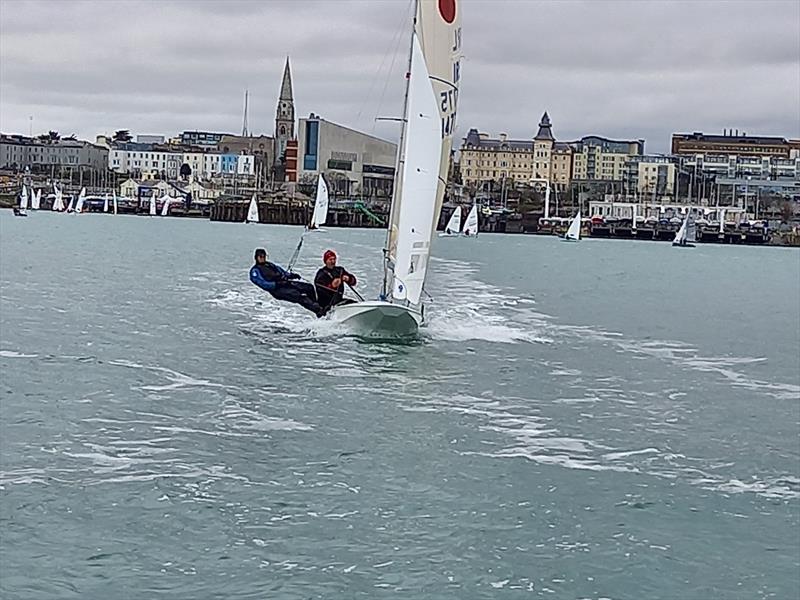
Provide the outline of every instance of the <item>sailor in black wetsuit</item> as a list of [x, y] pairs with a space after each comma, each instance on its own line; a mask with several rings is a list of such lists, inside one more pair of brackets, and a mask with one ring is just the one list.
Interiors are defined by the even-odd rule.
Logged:
[[316, 301], [314, 286], [308, 283], [298, 281], [301, 276], [295, 273], [288, 272], [278, 265], [267, 261], [267, 254], [264, 249], [260, 248], [255, 250], [255, 264], [251, 267], [249, 275], [250, 281], [254, 284], [268, 292], [276, 299], [299, 304], [319, 317], [323, 316], [325, 312]]
[[344, 298], [344, 290], [346, 283], [352, 287], [356, 285], [357, 281], [355, 276], [348, 272], [342, 267], [336, 265], [337, 256], [333, 250], [327, 250], [323, 256], [324, 266], [317, 271], [314, 282], [315, 284], [318, 301], [323, 310], [327, 312], [334, 305], [353, 302], [354, 301]]

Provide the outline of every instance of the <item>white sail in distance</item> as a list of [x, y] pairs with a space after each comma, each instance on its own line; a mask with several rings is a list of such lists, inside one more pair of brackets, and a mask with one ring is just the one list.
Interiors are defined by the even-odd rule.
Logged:
[[150, 197], [149, 202], [149, 211], [148, 211], [150, 216], [154, 216], [157, 214], [156, 205], [156, 201], [155, 190], [154, 190]]
[[258, 206], [256, 198], [256, 194], [253, 195], [249, 204], [248, 211], [245, 221], [245, 223], [259, 223], [259, 217]]
[[580, 240], [581, 226], [581, 215], [580, 210], [573, 219], [565, 235], [565, 238], [571, 240], [578, 241]]
[[40, 209], [41, 195], [41, 190], [32, 191], [31, 198], [31, 209], [36, 210]]
[[106, 213], [109, 211], [109, 200], [108, 193], [106, 193], [104, 197], [104, 201], [103, 212]]
[[473, 205], [467, 217], [463, 230], [463, 234], [467, 236], [477, 236], [478, 232], [479, 222], [478, 209], [477, 205]]
[[26, 186], [23, 185], [21, 194], [20, 199], [19, 208], [22, 210], [26, 210], [28, 207], [28, 192]]
[[54, 195], [55, 195], [52, 207], [52, 211], [64, 211], [63, 194], [59, 188], [54, 184]]
[[163, 202], [161, 211], [160, 216], [165, 217], [169, 215], [169, 210], [171, 199], [171, 197], [166, 194], [161, 197]]
[[84, 207], [86, 192], [85, 187], [81, 189], [74, 211], [77, 213], [83, 213]]
[[456, 235], [459, 233], [461, 225], [461, 217], [462, 211], [461, 206], [457, 206], [450, 217], [445, 227], [445, 235]]
[[314, 209], [311, 220], [310, 229], [316, 229], [325, 224], [327, 219], [329, 203], [329, 194], [327, 185], [322, 174], [319, 174]]
[[118, 214], [118, 201], [115, 190], [112, 193], [113, 208], [113, 212], [115, 215]]

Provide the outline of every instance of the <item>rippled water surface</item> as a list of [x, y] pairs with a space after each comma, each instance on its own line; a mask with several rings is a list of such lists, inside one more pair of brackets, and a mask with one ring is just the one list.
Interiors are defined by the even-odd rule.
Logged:
[[[786, 249], [709, 246], [681, 250], [659, 243], [586, 240], [568, 245], [551, 238], [485, 235], [475, 239], [437, 239], [430, 283], [429, 325], [418, 342], [406, 345], [364, 344], [294, 306], [278, 304], [246, 281], [254, 246], [266, 245], [275, 261], [289, 258], [300, 229], [123, 216], [34, 214], [24, 220], [0, 214], [0, 524], [0, 595], [4, 598], [510, 598], [713, 599], [798, 598], [800, 586], [800, 252]], [[311, 276], [325, 247], [334, 247], [368, 292], [378, 288], [381, 231], [334, 230], [308, 236], [299, 270]]]

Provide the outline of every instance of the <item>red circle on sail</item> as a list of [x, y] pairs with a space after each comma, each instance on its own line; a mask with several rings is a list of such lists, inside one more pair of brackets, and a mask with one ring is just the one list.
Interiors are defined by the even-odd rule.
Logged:
[[452, 23], [455, 19], [456, 13], [456, 0], [438, 0], [438, 5], [440, 14], [444, 20], [448, 23]]

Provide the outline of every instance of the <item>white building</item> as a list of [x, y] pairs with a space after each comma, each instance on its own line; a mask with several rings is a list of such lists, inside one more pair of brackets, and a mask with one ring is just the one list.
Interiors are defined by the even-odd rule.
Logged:
[[113, 145], [109, 151], [108, 163], [109, 169], [119, 173], [129, 173], [146, 177], [158, 177], [176, 180], [180, 176], [183, 165], [188, 165], [194, 178], [204, 180], [223, 174], [235, 174], [245, 176], [253, 176], [255, 172], [255, 157], [251, 155], [239, 155], [205, 152], [173, 152], [155, 148], [150, 144], [127, 143]]

